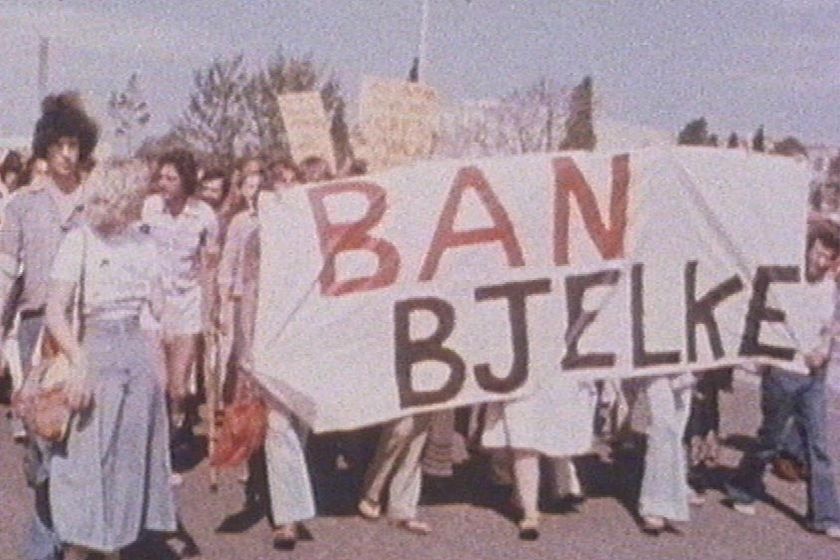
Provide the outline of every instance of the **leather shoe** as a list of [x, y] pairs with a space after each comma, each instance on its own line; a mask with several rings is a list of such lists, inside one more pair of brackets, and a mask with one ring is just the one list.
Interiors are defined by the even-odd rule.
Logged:
[[539, 537], [539, 520], [536, 518], [523, 518], [518, 524], [519, 531], [518, 536], [520, 540], [529, 541], [536, 541]]
[[272, 542], [274, 550], [287, 551], [294, 550], [297, 542], [297, 532], [295, 524], [288, 524], [286, 525], [281, 525], [274, 529], [272, 537]]

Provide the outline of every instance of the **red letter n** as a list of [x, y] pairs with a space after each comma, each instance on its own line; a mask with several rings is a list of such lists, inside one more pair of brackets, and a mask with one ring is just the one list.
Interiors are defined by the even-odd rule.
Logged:
[[[431, 245], [422, 265], [419, 277], [419, 281], [428, 281], [436, 274], [443, 252], [450, 248], [497, 242], [502, 244], [509, 266], [514, 267], [525, 265], [521, 248], [515, 236], [512, 224], [505, 210], [494, 193], [481, 171], [475, 167], [467, 167], [459, 170], [440, 217]], [[493, 226], [462, 231], [453, 231], [453, 225], [464, 194], [468, 188], [474, 189], [493, 222]]]
[[[367, 182], [332, 183], [310, 189], [307, 194], [312, 208], [320, 243], [320, 247], [324, 262], [319, 278], [322, 295], [337, 296], [355, 292], [370, 291], [390, 285], [396, 280], [400, 264], [399, 253], [393, 244], [383, 239], [371, 237], [368, 232], [379, 223], [386, 210], [386, 194], [383, 188], [375, 184]], [[368, 276], [357, 277], [336, 281], [336, 257], [340, 252], [359, 250], [373, 252], [377, 258], [377, 267], [374, 273]], [[325, 203], [327, 196], [362, 194], [368, 201], [368, 210], [358, 221], [334, 223], [330, 221]]]
[[594, 194], [572, 158], [561, 157], [554, 160], [555, 184], [555, 239], [554, 260], [556, 266], [569, 265], [569, 241], [570, 193], [575, 196], [587, 232], [604, 259], [620, 258], [624, 256], [624, 240], [627, 222], [629, 175], [629, 154], [623, 154], [612, 157], [612, 187], [609, 210], [609, 228], [605, 225]]

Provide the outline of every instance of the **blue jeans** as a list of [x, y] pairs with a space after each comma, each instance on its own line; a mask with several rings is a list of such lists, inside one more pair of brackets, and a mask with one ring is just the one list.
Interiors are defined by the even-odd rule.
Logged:
[[[52, 528], [48, 495], [48, 485], [49, 467], [48, 460], [45, 456], [46, 450], [31, 436], [26, 452], [25, 467], [28, 482], [34, 488], [35, 500], [33, 515], [28, 538], [24, 545], [23, 557], [28, 560], [58, 560], [60, 556], [60, 540]], [[18, 334], [22, 367], [25, 375], [29, 372], [37, 340], [45, 321], [42, 315], [21, 318]]]
[[826, 425], [825, 370], [818, 370], [809, 375], [796, 374], [777, 368], [771, 368], [762, 378], [761, 389], [761, 403], [763, 418], [758, 434], [757, 448], [745, 454], [734, 477], [726, 485], [728, 496], [736, 503], [751, 503], [765, 493], [763, 478], [766, 465], [781, 453], [784, 446], [788, 420], [793, 416], [802, 428], [805, 457], [810, 467], [810, 476], [807, 481], [808, 505], [806, 520], [810, 528], [821, 532], [832, 526], [840, 526], [840, 513], [834, 481], [831, 459], [827, 449]]

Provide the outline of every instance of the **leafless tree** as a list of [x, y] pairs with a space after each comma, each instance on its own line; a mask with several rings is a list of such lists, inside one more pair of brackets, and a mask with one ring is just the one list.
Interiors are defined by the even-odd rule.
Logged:
[[516, 89], [501, 99], [468, 103], [446, 115], [443, 120], [439, 154], [452, 157], [471, 156], [507, 155], [556, 150], [563, 135], [564, 124], [568, 110], [568, 88], [560, 87], [550, 79], [542, 78], [527, 87]]
[[112, 91], [108, 103], [108, 113], [114, 124], [114, 132], [116, 136], [121, 137], [125, 140], [126, 156], [130, 157], [133, 153], [133, 141], [149, 121], [152, 116], [139, 83], [139, 77], [137, 73], [132, 73], [124, 90], [120, 92]]

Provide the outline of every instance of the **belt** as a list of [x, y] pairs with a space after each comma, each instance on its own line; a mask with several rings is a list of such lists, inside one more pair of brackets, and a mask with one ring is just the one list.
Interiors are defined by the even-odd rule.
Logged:
[[28, 310], [24, 310], [20, 311], [20, 316], [21, 320], [25, 320], [29, 319], [40, 318], [45, 315], [45, 308], [44, 307], [36, 309]]
[[140, 327], [139, 317], [134, 316], [115, 319], [109, 319], [85, 317], [83, 323], [83, 331], [88, 333], [93, 332], [101, 333], [105, 332], [112, 333], [125, 333], [137, 331]]

